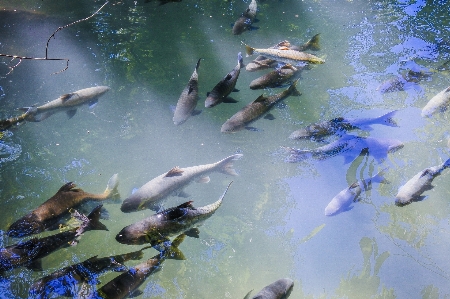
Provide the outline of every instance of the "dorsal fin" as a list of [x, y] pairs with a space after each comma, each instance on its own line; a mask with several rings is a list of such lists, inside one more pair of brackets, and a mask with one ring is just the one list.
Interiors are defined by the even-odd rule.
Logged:
[[281, 50], [290, 50], [289, 47], [283, 46], [282, 46], [277, 49]]
[[77, 186], [72, 182], [69, 182], [65, 184], [57, 191], [60, 192], [65, 192], [70, 191]]
[[177, 166], [175, 167], [174, 167], [166, 173], [165, 177], [169, 177], [178, 176], [182, 175], [182, 174], [184, 171], [180, 168]]
[[266, 99], [267, 98], [263, 96], [265, 95], [260, 95], [256, 100], [255, 98], [254, 102], [264, 102]]
[[289, 41], [285, 40], [280, 42], [274, 47], [290, 47], [291, 45]]
[[61, 96], [60, 95], [60, 100], [61, 98], [62, 102], [66, 102], [68, 100], [72, 97], [72, 94], [65, 94]]

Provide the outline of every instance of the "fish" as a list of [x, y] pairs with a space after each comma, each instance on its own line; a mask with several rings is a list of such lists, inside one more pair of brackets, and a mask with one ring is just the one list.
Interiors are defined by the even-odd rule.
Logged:
[[3, 131], [8, 129], [14, 126], [17, 126], [21, 124], [26, 121], [27, 114], [25, 113], [24, 113], [19, 116], [6, 119], [0, 120], [0, 131]]
[[243, 59], [240, 51], [238, 54], [238, 62], [234, 69], [229, 73], [218, 83], [215, 86], [211, 91], [207, 93], [207, 97], [205, 101], [205, 108], [211, 108], [224, 101], [224, 100], [234, 89], [240, 73], [240, 69], [244, 67]]
[[189, 196], [182, 190], [193, 181], [204, 183], [209, 182], [208, 174], [212, 172], [220, 172], [229, 175], [237, 176], [236, 172], [232, 167], [234, 161], [239, 159], [244, 155], [240, 154], [235, 154], [215, 163], [195, 166], [183, 168], [175, 167], [170, 170], [166, 173], [162, 174], [148, 182], [127, 198], [123, 202], [121, 206], [121, 211], [126, 213], [146, 209], [158, 210], [160, 204], [167, 196], [174, 195], [185, 197]]
[[117, 190], [118, 184], [118, 174], [114, 174], [109, 180], [106, 188], [104, 192], [100, 194], [95, 194], [86, 192], [81, 189], [77, 188], [73, 182], [69, 182], [63, 185], [57, 192], [57, 193], [38, 207], [26, 215], [22, 217], [9, 226], [6, 234], [11, 237], [22, 237], [42, 232], [55, 226], [55, 224], [65, 216], [68, 215], [70, 210], [78, 207], [82, 204], [88, 201], [103, 201], [108, 199], [119, 198], [119, 194]]
[[229, 133], [236, 132], [243, 129], [249, 124], [255, 121], [261, 117], [265, 114], [277, 103], [285, 99], [290, 96], [300, 96], [301, 94], [296, 88], [297, 79], [290, 87], [282, 92], [275, 95], [269, 96], [260, 95], [257, 99], [247, 105], [240, 110], [231, 117], [222, 125], [221, 130], [222, 133]]
[[421, 196], [423, 192], [432, 189], [434, 186], [431, 184], [435, 177], [439, 176], [441, 172], [450, 166], [450, 159], [449, 159], [440, 165], [426, 168], [418, 173], [408, 181], [404, 185], [400, 187], [397, 194], [395, 198], [395, 204], [398, 206], [403, 206], [411, 203], [415, 201], [420, 201], [424, 199], [424, 196]]
[[124, 254], [117, 255], [99, 258], [96, 256], [90, 258], [80, 263], [74, 264], [63, 268], [35, 281], [31, 286], [29, 290], [29, 298], [37, 298], [41, 299], [48, 298], [54, 298], [55, 293], [56, 295], [75, 298], [77, 294], [78, 285], [84, 283], [91, 285], [99, 284], [98, 276], [107, 271], [123, 272], [128, 270], [128, 268], [122, 264], [129, 260], [140, 260], [143, 256], [143, 250], [152, 247], [148, 246], [136, 251]]
[[292, 50], [286, 47], [259, 49], [251, 47], [243, 43], [246, 49], [247, 56], [250, 56], [256, 53], [272, 59], [278, 61], [293, 64], [300, 62], [307, 62], [317, 64], [322, 64], [326, 62], [324, 60], [312, 54], [307, 53], [302, 51]]
[[186, 202], [178, 206], [161, 211], [142, 220], [127, 226], [120, 231], [116, 236], [116, 240], [121, 244], [138, 245], [150, 243], [153, 246], [169, 240], [169, 237], [188, 231], [197, 226], [214, 214], [221, 205], [231, 183], [230, 183], [220, 198], [215, 202], [205, 206], [196, 208], [192, 206], [192, 201]]
[[410, 88], [421, 81], [425, 79], [430, 77], [430, 72], [422, 70], [416, 71], [412, 70], [408, 70], [406, 74], [395, 77], [383, 82], [376, 89], [382, 93], [385, 93], [398, 91], [402, 91]]
[[300, 72], [304, 68], [300, 67], [295, 67], [289, 64], [286, 64], [252, 81], [249, 86], [252, 90], [258, 89], [271, 88], [280, 87], [286, 83], [290, 80], [295, 78]]
[[423, 108], [421, 114], [422, 117], [430, 117], [434, 114], [440, 111], [445, 110], [449, 106], [450, 100], [450, 86], [445, 89], [437, 94], [432, 98], [429, 101]]
[[[298, 46], [293, 45], [287, 40], [282, 41], [275, 45], [270, 48], [277, 49], [288, 49], [298, 51], [314, 50], [315, 51], [320, 50], [320, 46], [319, 44], [320, 38], [320, 34], [315, 34], [309, 41], [302, 45]], [[259, 55], [251, 62], [246, 65], [246, 70], [251, 72], [274, 67], [278, 66], [279, 62], [277, 60], [269, 58], [263, 55]]]
[[244, 31], [252, 29], [252, 25], [255, 19], [257, 10], [257, 4], [255, 0], [252, 0], [245, 12], [243, 12], [241, 16], [236, 20], [233, 26], [232, 31], [233, 35], [239, 35], [243, 33]]
[[[250, 299], [287, 299], [290, 295], [292, 291], [294, 284], [293, 280], [289, 278], [280, 279], [265, 287], [258, 293], [254, 296]], [[251, 291], [243, 298], [245, 299], [249, 299]]]
[[92, 299], [96, 298], [111, 299], [121, 299], [129, 297], [136, 297], [143, 292], [137, 289], [143, 284], [147, 277], [161, 269], [162, 263], [167, 259], [186, 260], [183, 254], [177, 247], [183, 242], [185, 235], [181, 234], [172, 242], [167, 242], [163, 243], [163, 248], [160, 254], [154, 256], [146, 261], [131, 268], [126, 272], [116, 277], [97, 290], [92, 292], [82, 298]]
[[291, 155], [287, 158], [287, 162], [298, 162], [311, 157], [320, 160], [326, 159], [338, 155], [344, 155], [345, 159], [344, 163], [348, 163], [352, 161], [364, 151], [366, 151], [379, 162], [387, 157], [387, 154], [401, 149], [404, 145], [401, 141], [394, 139], [381, 139], [370, 137], [361, 137], [349, 134], [346, 134], [337, 140], [324, 146], [322, 146], [312, 150], [303, 150], [287, 148]]
[[356, 129], [371, 130], [371, 125], [378, 124], [394, 127], [399, 127], [393, 117], [397, 112], [397, 110], [394, 110], [383, 115], [375, 118], [363, 118], [359, 119], [339, 117], [331, 120], [312, 124], [305, 127], [301, 129], [297, 130], [290, 134], [289, 139], [300, 139], [313, 138], [317, 140], [321, 140], [324, 137], [338, 133], [344, 133], [348, 131]]
[[387, 183], [383, 175], [385, 170], [382, 170], [376, 174], [372, 177], [364, 180], [359, 180], [355, 182], [348, 187], [337, 194], [330, 202], [325, 209], [325, 216], [333, 216], [343, 212], [351, 210], [353, 208], [352, 204], [360, 200], [360, 196], [363, 191], [369, 191], [372, 187], [372, 183]]
[[2, 248], [0, 248], [0, 273], [16, 268], [24, 266], [34, 270], [42, 270], [41, 260], [42, 258], [63, 247], [74, 245], [78, 242], [78, 238], [85, 232], [89, 230], [107, 230], [106, 226], [99, 221], [102, 205], [98, 205], [88, 216], [81, 214], [74, 210], [72, 215], [83, 223], [79, 226], [68, 231], [64, 231], [56, 234], [41, 238], [35, 238]]
[[[182, 2], [182, 0], [158, 0], [159, 4], [159, 6], [169, 3], [176, 2]], [[153, 1], [152, 0], [145, 0], [144, 3], [148, 3]]]
[[197, 104], [198, 98], [198, 73], [197, 73], [200, 63], [201, 59], [199, 59], [197, 63], [193, 73], [191, 76], [187, 85], [182, 92], [178, 100], [173, 117], [173, 121], [175, 125], [179, 125], [185, 122], [192, 114]]
[[98, 101], [99, 97], [103, 95], [111, 89], [107, 86], [96, 86], [83, 89], [67, 94], [65, 94], [56, 99], [38, 107], [28, 107], [20, 108], [20, 110], [25, 111], [27, 121], [34, 122], [39, 122], [46, 119], [57, 112], [66, 112], [69, 118], [72, 118], [76, 113], [78, 108], [84, 104], [88, 104], [92, 108]]

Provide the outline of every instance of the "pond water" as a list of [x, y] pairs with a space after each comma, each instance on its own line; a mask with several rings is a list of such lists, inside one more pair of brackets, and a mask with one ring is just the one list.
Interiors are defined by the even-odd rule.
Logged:
[[[0, 143], [1, 247], [20, 241], [5, 234], [8, 226], [52, 196], [65, 183], [71, 181], [87, 192], [102, 193], [111, 175], [118, 173], [122, 201], [146, 182], [176, 166], [185, 167], [216, 162], [235, 153], [243, 154], [242, 159], [234, 162], [238, 177], [213, 172], [209, 184], [194, 183], [185, 188], [195, 206], [204, 206], [218, 199], [229, 183], [233, 182], [219, 210], [201, 226], [199, 238], [186, 238], [180, 247], [187, 260], [166, 260], [160, 271], [150, 276], [141, 287], [143, 293], [137, 298], [242, 298], [253, 288], [253, 294], [279, 278], [290, 277], [295, 284], [290, 298], [443, 298], [450, 297], [450, 271], [449, 174], [445, 171], [433, 181], [435, 188], [425, 193], [426, 199], [403, 207], [395, 206], [395, 196], [399, 187], [424, 168], [441, 164], [449, 157], [449, 139], [448, 112], [440, 112], [430, 118], [421, 118], [421, 108], [435, 95], [449, 86], [448, 71], [442, 65], [450, 59], [448, 1], [391, 1], [259, 0], [256, 29], [233, 36], [231, 25], [248, 6], [250, 1], [184, 1], [160, 5], [155, 1], [113, 1], [93, 17], [58, 31], [48, 44], [48, 58], [69, 58], [68, 70], [63, 71], [66, 61], [23, 60], [9, 75], [10, 58], [0, 56], [0, 119], [20, 115], [16, 108], [42, 104], [65, 94], [96, 85], [106, 85], [111, 88], [92, 110], [85, 105], [70, 119], [62, 112], [40, 122], [28, 122], [5, 131]], [[233, 134], [221, 134], [220, 127], [229, 117], [262, 94], [272, 95], [286, 88], [251, 90], [247, 85], [267, 71], [251, 72], [242, 69], [232, 96], [236, 103], [224, 103], [212, 108], [204, 108], [206, 93], [236, 65], [238, 52], [243, 52], [245, 65], [257, 56], [245, 57], [242, 42], [256, 48], [268, 48], [285, 39], [299, 46], [319, 32], [321, 50], [311, 52], [327, 61], [303, 71], [297, 87], [303, 95], [289, 97], [271, 111], [275, 119], [259, 119], [251, 125], [258, 130], [243, 130]], [[92, 15], [104, 3], [97, 1], [21, 1], [3, 0], [0, 4], [0, 54], [45, 58], [47, 40], [57, 28]], [[355, 118], [377, 117], [392, 110], [399, 110], [394, 117], [399, 127], [373, 125], [370, 131], [356, 130], [350, 134], [400, 140], [405, 146], [380, 160], [364, 153], [348, 163], [340, 154], [323, 160], [308, 159], [289, 164], [284, 147], [313, 149], [338, 139], [330, 136], [323, 141], [288, 139], [292, 132], [309, 124], [338, 117]], [[78, 245], [58, 250], [43, 259], [43, 272], [20, 268], [4, 272], [0, 284], [0, 298], [26, 298], [32, 282], [63, 267], [97, 255], [101, 257], [138, 250], [144, 246], [118, 244], [114, 237], [123, 227], [155, 213], [149, 210], [124, 214], [118, 202], [104, 202], [109, 218], [102, 220], [109, 231], [89, 231], [83, 235]], [[330, 217], [324, 216], [324, 209], [334, 196], [357, 180], [366, 179], [383, 169], [387, 183], [374, 183], [371, 190], [363, 193], [351, 210]], [[200, 57], [198, 110], [203, 110], [178, 127], [172, 123], [173, 110]], [[404, 75], [410, 70], [426, 70], [430, 75], [418, 82], [406, 84], [404, 90], [382, 93], [379, 87], [384, 81]], [[162, 204], [166, 208], [181, 204], [186, 198], [171, 196]], [[125, 262], [130, 267], [157, 254], [154, 249], [147, 249], [141, 261]], [[100, 277], [100, 286], [119, 274], [109, 271]]]

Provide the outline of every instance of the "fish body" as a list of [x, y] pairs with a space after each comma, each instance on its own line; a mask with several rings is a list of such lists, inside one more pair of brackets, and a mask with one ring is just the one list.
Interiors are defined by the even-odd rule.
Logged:
[[36, 107], [32, 107], [20, 108], [26, 111], [26, 120], [33, 122], [38, 122], [43, 120], [58, 112], [66, 112], [69, 117], [70, 118], [74, 116], [78, 108], [84, 104], [88, 104], [91, 106], [95, 105], [98, 101], [99, 97], [106, 93], [110, 88], [106, 86], [97, 86], [79, 90], [75, 92], [63, 95], [58, 98], [43, 105]]
[[259, 49], [253, 48], [245, 44], [247, 56], [253, 55], [254, 53], [262, 55], [268, 58], [274, 59], [274, 60], [283, 62], [293, 64], [300, 62], [308, 62], [317, 64], [321, 64], [325, 62], [324, 60], [312, 54], [295, 50], [290, 49], [285, 47], [275, 48]]
[[82, 283], [87, 283], [91, 285], [99, 284], [98, 277], [99, 275], [107, 271], [111, 271], [122, 272], [128, 270], [122, 263], [131, 259], [138, 260], [142, 258], [144, 249], [148, 248], [148, 247], [141, 249], [141, 250], [124, 254], [100, 258], [96, 256], [82, 262], [64, 268], [54, 272], [34, 282], [29, 291], [29, 298], [41, 299], [48, 298], [53, 298], [54, 294], [67, 297], [75, 297], [77, 294], [78, 285]]
[[383, 171], [381, 171], [369, 179], [359, 180], [355, 182], [347, 188], [338, 193], [330, 202], [325, 209], [325, 216], [331, 216], [336, 215], [342, 212], [347, 211], [353, 208], [352, 204], [360, 200], [359, 198], [362, 191], [369, 191], [372, 187], [372, 183], [376, 182], [378, 183], [385, 182], [383, 175]]
[[250, 89], [257, 89], [272, 88], [279, 87], [283, 85], [290, 80], [294, 78], [294, 75], [297, 75], [301, 70], [301, 68], [297, 68], [289, 64], [286, 64], [281, 67], [274, 70], [258, 78], [253, 80], [250, 84]]
[[12, 269], [19, 267], [24, 266], [34, 269], [41, 269], [40, 259], [55, 251], [76, 241], [77, 238], [87, 230], [108, 230], [103, 224], [99, 222], [100, 212], [102, 205], [98, 205], [88, 216], [78, 214], [83, 223], [77, 228], [42, 238], [35, 238], [0, 249], [0, 273]]
[[221, 128], [221, 133], [229, 133], [239, 131], [252, 122], [256, 120], [269, 111], [276, 103], [281, 101], [285, 99], [290, 96], [300, 96], [301, 94], [295, 87], [298, 80], [297, 80], [287, 89], [282, 92], [272, 96], [267, 97], [263, 95], [260, 96], [255, 100], [241, 109], [224, 123]]
[[326, 136], [338, 133], [344, 133], [351, 130], [358, 129], [371, 130], [371, 125], [378, 124], [390, 126], [395, 127], [399, 127], [393, 118], [397, 110], [395, 110], [375, 118], [370, 118], [352, 119], [340, 117], [328, 121], [316, 123], [309, 125], [304, 128], [295, 131], [288, 137], [291, 139], [300, 139], [309, 138], [320, 139]]
[[182, 92], [177, 103], [174, 114], [173, 121], [175, 125], [179, 125], [185, 122], [192, 114], [197, 104], [198, 98], [198, 75], [197, 71], [200, 64], [201, 59], [199, 59], [197, 63], [193, 73], [191, 76], [187, 85]]
[[130, 196], [122, 202], [121, 210], [124, 212], [129, 212], [147, 209], [151, 209], [155, 210], [159, 208], [159, 204], [167, 197], [171, 195], [186, 196], [183, 191], [186, 186], [193, 181], [204, 182], [208, 182], [209, 180], [208, 174], [217, 171], [229, 175], [237, 175], [236, 171], [232, 168], [232, 161], [236, 160], [242, 157], [242, 154], [235, 154], [215, 163], [195, 166], [184, 168], [175, 167], [168, 172], [161, 175], [153, 179], [145, 184]]
[[119, 243], [133, 245], [137, 245], [149, 243], [154, 246], [166, 240], [170, 237], [189, 230], [202, 222], [212, 216], [221, 205], [224, 197], [231, 183], [230, 183], [221, 197], [214, 203], [198, 208], [194, 208], [191, 201], [185, 203], [173, 208], [167, 209], [128, 226], [124, 228], [117, 234], [116, 239]]
[[[287, 299], [292, 291], [294, 284], [293, 280], [288, 278], [282, 278], [284, 279], [280, 279], [265, 287], [258, 293], [254, 296], [250, 299]], [[250, 298], [250, 294], [250, 293], [244, 298], [245, 299]]]
[[238, 54], [238, 63], [233, 70], [229, 73], [218, 83], [216, 85], [207, 95], [205, 102], [205, 107], [208, 108], [212, 107], [222, 102], [234, 89], [240, 73], [240, 69], [244, 66], [243, 59], [240, 51]]
[[345, 156], [345, 163], [348, 163], [354, 160], [363, 150], [367, 150], [369, 155], [373, 156], [378, 161], [379, 161], [387, 157], [387, 153], [396, 151], [404, 146], [401, 141], [393, 139], [381, 139], [369, 137], [361, 137], [347, 134], [335, 141], [324, 146], [311, 150], [301, 150], [289, 148], [290, 154], [287, 160], [290, 162], [297, 162], [310, 157], [321, 160], [341, 154]]
[[8, 229], [7, 234], [11, 237], [21, 237], [41, 232], [52, 227], [63, 217], [69, 214], [70, 209], [75, 208], [88, 201], [101, 201], [120, 196], [119, 195], [117, 190], [118, 182], [118, 175], [114, 174], [109, 180], [106, 188], [104, 192], [100, 194], [95, 194], [89, 193], [77, 188], [75, 184], [71, 182], [67, 183], [60, 188], [57, 193], [30, 213], [15, 221]]
[[[159, 4], [159, 5], [163, 5], [169, 3], [176, 2], [180, 2], [183, 0], [158, 0]], [[147, 3], [152, 2], [152, 0], [146, 0], [143, 2]]]
[[24, 113], [20, 115], [20, 116], [8, 118], [9, 119], [0, 120], [0, 131], [6, 130], [14, 126], [16, 126], [26, 121], [27, 115], [28, 114]]
[[424, 198], [420, 195], [424, 192], [433, 188], [431, 184], [435, 177], [441, 174], [442, 171], [450, 166], [450, 158], [447, 161], [440, 165], [427, 168], [423, 170], [418, 173], [405, 184], [399, 188], [395, 201], [396, 205], [403, 206], [408, 204], [414, 201], [419, 201]]
[[164, 248], [161, 253], [136, 266], [131, 268], [126, 272], [114, 278], [96, 291], [92, 292], [87, 296], [83, 296], [83, 298], [94, 299], [92, 298], [101, 299], [99, 298], [108, 299], [121, 299], [129, 297], [134, 297], [142, 293], [138, 289], [150, 275], [161, 269], [161, 266], [165, 259], [172, 259], [185, 260], [184, 256], [178, 248], [179, 244], [184, 240], [185, 236], [182, 234], [176, 238], [173, 242], [163, 243]]
[[232, 33], [235, 35], [239, 35], [243, 33], [245, 31], [251, 29], [251, 26], [256, 16], [257, 8], [257, 4], [255, 0], [252, 0], [245, 12], [242, 13], [242, 14], [235, 22], [232, 29]]
[[448, 87], [433, 97], [425, 106], [422, 110], [421, 115], [423, 117], [430, 117], [437, 112], [441, 110], [445, 110], [448, 106], [450, 102], [450, 87]]

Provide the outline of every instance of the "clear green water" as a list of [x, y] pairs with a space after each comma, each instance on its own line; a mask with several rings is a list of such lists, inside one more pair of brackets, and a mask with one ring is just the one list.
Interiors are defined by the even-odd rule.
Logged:
[[[290, 298], [445, 298], [450, 296], [449, 219], [450, 211], [448, 173], [436, 178], [426, 200], [400, 208], [393, 204], [397, 189], [420, 170], [448, 159], [448, 111], [430, 119], [420, 118], [420, 110], [431, 97], [448, 86], [448, 72], [436, 72], [413, 88], [404, 91], [382, 94], [376, 90], [380, 83], [406, 71], [413, 63], [434, 70], [449, 59], [449, 4], [445, 1], [320, 1], [267, 0], [259, 2], [257, 30], [233, 37], [230, 25], [249, 4], [243, 1], [183, 1], [162, 6], [152, 3], [111, 1], [96, 17], [60, 31], [50, 43], [48, 56], [70, 58], [69, 70], [56, 75], [50, 75], [65, 66], [64, 62], [24, 61], [7, 77], [9, 59], [2, 58], [0, 66], [0, 114], [2, 118], [14, 115], [16, 108], [44, 103], [66, 93], [96, 85], [107, 85], [112, 88], [92, 111], [83, 106], [70, 121], [64, 114], [57, 114], [40, 123], [27, 123], [12, 131], [1, 141], [2, 148], [16, 149], [16, 156], [0, 163], [1, 230], [6, 231], [8, 225], [50, 197], [67, 181], [73, 181], [87, 192], [102, 192], [111, 174], [119, 173], [121, 199], [128, 197], [134, 189], [175, 166], [184, 167], [215, 162], [236, 152], [244, 153], [243, 159], [235, 162], [239, 177], [212, 174], [210, 184], [192, 184], [186, 189], [197, 207], [217, 200], [229, 182], [234, 181], [221, 208], [202, 225], [199, 239], [188, 238], [179, 246], [187, 258], [183, 261], [166, 261], [161, 271], [149, 277], [141, 288], [144, 292], [139, 298], [243, 298], [250, 289], [256, 291], [279, 278], [290, 277], [296, 282]], [[207, 110], [203, 108], [206, 93], [237, 64], [237, 52], [244, 51], [241, 41], [255, 47], [268, 47], [285, 39], [300, 45], [316, 33], [321, 33], [321, 50], [314, 53], [325, 58], [326, 63], [304, 72], [298, 86], [303, 96], [289, 98], [273, 110], [274, 120], [259, 119], [254, 125], [261, 131], [243, 131], [229, 135], [220, 134], [220, 127], [233, 113], [263, 93], [248, 89], [249, 82], [262, 74], [242, 71], [236, 87], [241, 91], [231, 94], [239, 103], [221, 105]], [[290, 141], [289, 134], [303, 125], [336, 117], [375, 117], [394, 109], [399, 109], [396, 118], [399, 128], [375, 126], [371, 132], [356, 131], [360, 135], [401, 140], [406, 146], [379, 163], [372, 158], [362, 157], [347, 165], [341, 156], [322, 161], [310, 160], [295, 164], [286, 163], [280, 147], [313, 148], [319, 145], [314, 141]], [[38, 57], [44, 57], [46, 40], [58, 27], [88, 16], [98, 9], [104, 2], [80, 1], [1, 1], [7, 11], [0, 11], [0, 53]], [[96, 255], [105, 256], [132, 251], [141, 247], [117, 244], [114, 236], [125, 226], [149, 215], [151, 211], [123, 214], [119, 204], [105, 203], [110, 218], [103, 221], [110, 231], [87, 232], [77, 246], [60, 250], [43, 259], [43, 273], [22, 268], [6, 272], [1, 282], [1, 296], [5, 298], [25, 298], [33, 281], [60, 268]], [[333, 196], [356, 180], [366, 178], [383, 167], [389, 167], [386, 176], [390, 184], [377, 184], [349, 211], [333, 217], [324, 217], [324, 209]], [[180, 126], [173, 126], [170, 106], [175, 105], [199, 58], [203, 58], [199, 70], [200, 99], [197, 108], [204, 111]], [[164, 207], [179, 205], [184, 199], [170, 196]], [[19, 241], [2, 234], [1, 245], [6, 246]], [[104, 284], [118, 274], [108, 273], [99, 278]], [[147, 250], [145, 258], [153, 256], [156, 251]], [[130, 260], [128, 266], [140, 263]]]

